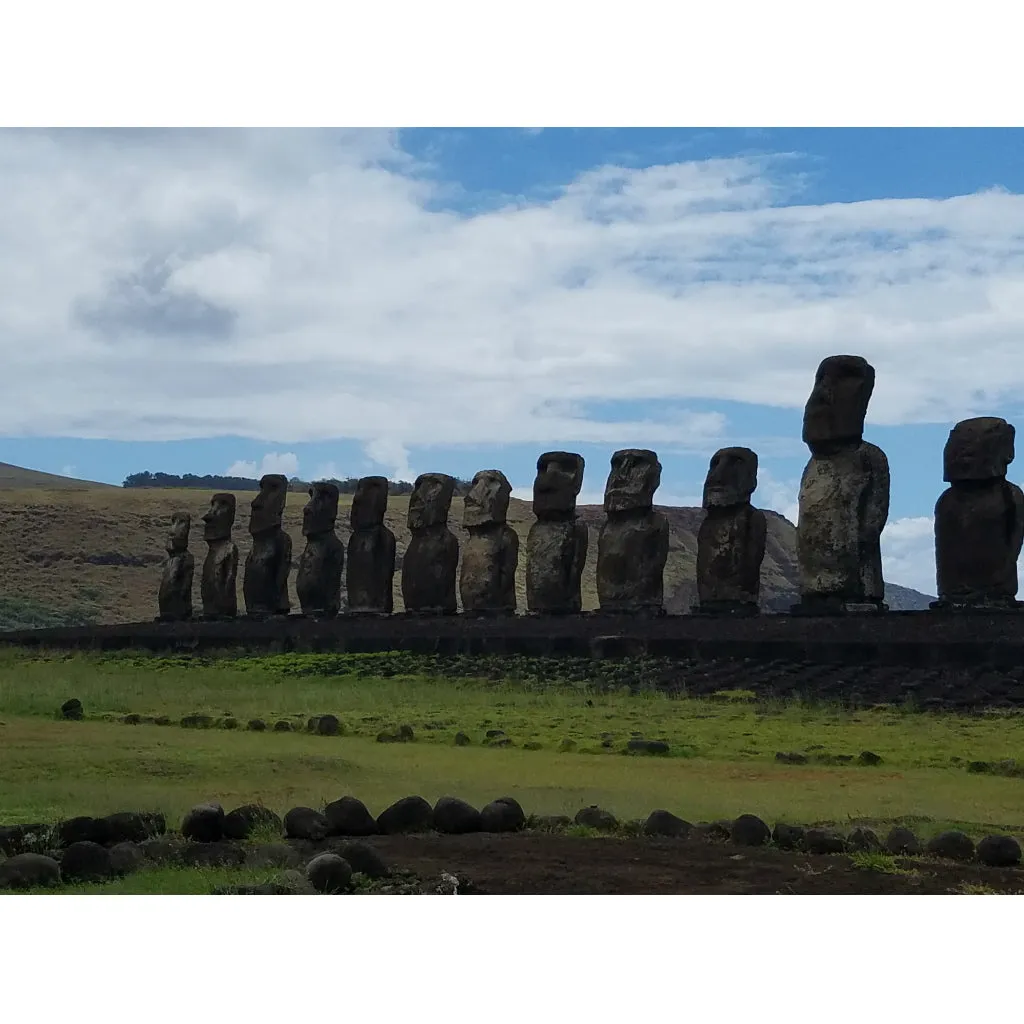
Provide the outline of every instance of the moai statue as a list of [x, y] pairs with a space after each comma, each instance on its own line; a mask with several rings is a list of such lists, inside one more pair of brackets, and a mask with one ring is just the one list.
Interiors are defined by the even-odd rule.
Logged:
[[371, 476], [359, 479], [353, 499], [350, 517], [352, 532], [348, 542], [348, 564], [347, 579], [348, 613], [359, 615], [390, 615], [393, 609], [393, 581], [396, 557], [396, 540], [392, 531], [383, 524], [388, 500], [388, 479], [382, 476]]
[[582, 455], [565, 452], [546, 452], [539, 457], [534, 485], [533, 510], [537, 518], [527, 537], [526, 591], [528, 611], [533, 614], [575, 614], [581, 611], [581, 580], [588, 547], [588, 528], [576, 519], [576, 500], [582, 486], [585, 464]]
[[258, 493], [251, 503], [249, 530], [252, 537], [252, 547], [246, 559], [243, 586], [246, 615], [252, 619], [289, 614], [290, 608], [287, 581], [291, 566], [292, 544], [290, 537], [282, 528], [283, 514], [288, 491], [288, 478], [280, 474], [268, 474], [261, 477]]
[[944, 452], [944, 480], [951, 485], [939, 498], [935, 507], [935, 542], [938, 600], [930, 606], [939, 609], [1021, 607], [1016, 598], [1018, 586], [1017, 562], [1024, 539], [1024, 492], [1006, 479], [1007, 468], [1014, 458], [1015, 428], [1002, 418], [980, 417], [959, 422], [950, 433]]
[[814, 386], [805, 407], [802, 436], [812, 454], [801, 479], [797, 531], [800, 603], [792, 608], [794, 613], [817, 614], [886, 610], [879, 539], [888, 517], [890, 477], [885, 452], [862, 439], [865, 418], [875, 379], [875, 369], [860, 356], [841, 355], [825, 358], [818, 368]]
[[296, 577], [296, 589], [303, 615], [309, 618], [333, 618], [338, 615], [340, 608], [341, 579], [344, 563], [344, 546], [335, 532], [339, 497], [338, 487], [332, 482], [313, 483], [309, 489], [310, 498], [303, 510], [303, 535], [307, 538], [305, 547], [299, 559]]
[[231, 493], [217, 493], [212, 496], [209, 509], [202, 517], [204, 524], [204, 538], [208, 545], [208, 552], [204, 562], [201, 583], [201, 594], [204, 619], [234, 618], [237, 613], [237, 600], [236, 585], [238, 562], [238, 548], [231, 538], [236, 509], [235, 495]]
[[182, 621], [192, 618], [192, 591], [194, 575], [194, 557], [188, 550], [191, 516], [185, 512], [177, 512], [172, 515], [166, 546], [168, 560], [164, 568], [158, 594], [159, 610], [158, 621]]
[[463, 613], [472, 616], [495, 616], [516, 614], [515, 574], [518, 562], [519, 539], [514, 529], [507, 525], [506, 520], [512, 486], [500, 470], [482, 470], [474, 476], [470, 490], [465, 496], [463, 524], [469, 535], [463, 547], [459, 584]]
[[666, 518], [653, 509], [654, 494], [660, 483], [661, 465], [654, 451], [627, 449], [613, 453], [604, 499], [606, 518], [599, 532], [597, 562], [597, 588], [601, 613], [663, 615], [663, 574], [669, 550], [669, 527]]
[[418, 615], [451, 615], [457, 613], [456, 580], [459, 552], [458, 540], [446, 525], [456, 482], [450, 475], [428, 472], [417, 477], [409, 502], [407, 523], [412, 536], [404, 556], [402, 568], [402, 591], [406, 612]]
[[760, 585], [760, 573], [766, 545], [767, 521], [764, 512], [752, 506], [750, 498], [757, 485], [758, 458], [755, 452], [742, 446], [720, 449], [712, 458], [704, 486], [703, 503], [706, 513], [697, 535], [697, 573], [698, 605], [692, 609], [695, 613], [744, 615], [757, 614]]

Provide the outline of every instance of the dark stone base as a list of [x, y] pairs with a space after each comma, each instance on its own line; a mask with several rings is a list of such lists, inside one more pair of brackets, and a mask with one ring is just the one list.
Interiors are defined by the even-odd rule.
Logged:
[[153, 621], [159, 623], [182, 622], [188, 622], [193, 620], [193, 615], [190, 613], [186, 615], [159, 615], [155, 617]]
[[420, 609], [412, 610], [406, 609], [404, 612], [396, 613], [392, 617], [418, 619], [424, 619], [448, 617], [458, 615], [458, 609]]
[[959, 614], [993, 614], [1019, 613], [1024, 607], [1024, 603], [1017, 600], [993, 602], [947, 599], [940, 599], [930, 603], [929, 609], [935, 611]]
[[497, 619], [513, 617], [516, 614], [515, 609], [478, 609], [470, 611], [464, 611], [462, 616], [468, 619]]
[[666, 609], [662, 606], [623, 607], [615, 606], [601, 606], [594, 614], [605, 616], [613, 616], [627, 618], [660, 618], [666, 616]]
[[760, 615], [760, 610], [757, 604], [731, 601], [718, 601], [716, 602], [704, 602], [691, 607], [691, 614], [698, 616], [717, 616], [750, 617]]
[[881, 601], [854, 601], [843, 598], [820, 598], [816, 597], [811, 599], [803, 599], [798, 603], [790, 607], [790, 615], [812, 617], [858, 615], [877, 615], [888, 611], [888, 605]]

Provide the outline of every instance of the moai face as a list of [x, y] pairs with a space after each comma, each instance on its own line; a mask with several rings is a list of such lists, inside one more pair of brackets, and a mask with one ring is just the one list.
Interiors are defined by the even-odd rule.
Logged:
[[337, 485], [327, 482], [319, 482], [311, 485], [308, 492], [310, 497], [303, 510], [303, 535], [308, 536], [329, 533], [334, 529], [338, 512], [339, 491]]
[[249, 531], [253, 536], [281, 527], [288, 486], [287, 476], [279, 474], [269, 474], [261, 478], [259, 491], [251, 503]]
[[575, 453], [561, 452], [548, 452], [539, 456], [533, 494], [533, 511], [538, 518], [568, 516], [575, 512], [577, 498], [582, 486], [585, 464], [583, 457]]
[[475, 474], [471, 487], [464, 499], [463, 525], [468, 528], [493, 523], [499, 524], [506, 522], [511, 490], [511, 484], [500, 470], [484, 470]]
[[944, 479], [948, 483], [1002, 478], [1006, 476], [1007, 468], [1014, 458], [1015, 427], [1003, 419], [995, 417], [980, 417], [960, 421], [951, 431], [943, 451]]
[[623, 512], [650, 508], [653, 504], [654, 494], [660, 483], [661, 465], [655, 452], [648, 450], [628, 449], [615, 452], [611, 459], [611, 471], [607, 481], [604, 499], [605, 512]]
[[819, 365], [811, 394], [805, 406], [802, 434], [803, 441], [814, 451], [820, 447], [860, 441], [863, 435], [864, 422], [875, 379], [875, 369], [860, 356], [840, 355], [826, 358]]
[[745, 447], [722, 448], [712, 457], [704, 486], [703, 508], [736, 506], [748, 503], [757, 485], [758, 458], [755, 452]]
[[410, 497], [407, 522], [410, 530], [417, 530], [447, 523], [454, 490], [455, 481], [450, 475], [437, 473], [426, 473], [417, 477]]
[[209, 510], [203, 515], [204, 529], [204, 539], [208, 542], [212, 542], [230, 539], [235, 518], [236, 504], [235, 494], [230, 493], [217, 493], [212, 496]]
[[353, 530], [369, 528], [383, 524], [388, 500], [389, 486], [387, 478], [382, 476], [370, 476], [359, 479], [353, 499], [350, 515], [350, 523]]
[[177, 512], [172, 515], [166, 546], [167, 552], [172, 555], [185, 552], [188, 548], [191, 520], [190, 514], [185, 512]]

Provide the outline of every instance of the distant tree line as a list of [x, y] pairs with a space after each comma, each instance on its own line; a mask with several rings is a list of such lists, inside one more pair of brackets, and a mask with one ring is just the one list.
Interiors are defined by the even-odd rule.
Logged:
[[[159, 472], [154, 473], [147, 471], [128, 475], [123, 482], [123, 488], [190, 488], [217, 491], [257, 491], [260, 485], [257, 479], [219, 475], [171, 474]], [[343, 479], [332, 478], [328, 481], [334, 483], [342, 494], [355, 494], [359, 478], [348, 477]], [[389, 484], [390, 494], [409, 495], [413, 489], [413, 482], [391, 480]], [[306, 491], [310, 485], [310, 481], [305, 481], [293, 476], [289, 481], [289, 491]], [[466, 494], [472, 484], [468, 481], [456, 478], [456, 494]]]

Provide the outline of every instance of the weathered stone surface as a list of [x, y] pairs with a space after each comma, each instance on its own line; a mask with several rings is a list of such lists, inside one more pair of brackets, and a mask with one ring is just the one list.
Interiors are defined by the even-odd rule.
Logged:
[[660, 755], [668, 754], [670, 749], [668, 742], [661, 740], [651, 740], [643, 738], [631, 738], [627, 743], [627, 749], [630, 753]]
[[411, 538], [403, 559], [402, 570], [402, 593], [406, 611], [418, 615], [450, 615], [457, 613], [456, 582], [459, 554], [458, 540], [448, 527], [447, 522], [454, 490], [454, 479], [446, 474], [429, 473], [418, 476], [409, 503], [408, 522]]
[[325, 806], [324, 815], [329, 825], [329, 834], [333, 836], [369, 836], [377, 833], [377, 823], [362, 801], [352, 796], [345, 796]]
[[87, 841], [73, 843], [63, 851], [60, 864], [62, 878], [66, 881], [100, 881], [110, 878], [113, 874], [110, 852], [99, 844]]
[[336, 894], [344, 892], [350, 887], [353, 873], [352, 866], [344, 859], [336, 854], [328, 852], [316, 856], [306, 865], [305, 874], [310, 883], [317, 892], [323, 894]]
[[152, 837], [139, 843], [139, 848], [147, 861], [157, 864], [168, 864], [180, 862], [183, 851], [187, 843], [179, 836], [167, 834]]
[[201, 593], [204, 619], [234, 618], [237, 614], [237, 589], [238, 549], [231, 536], [236, 510], [236, 500], [233, 494], [225, 492], [212, 495], [209, 510], [203, 515], [204, 529], [204, 538], [208, 546], [208, 552], [204, 563], [201, 584]]
[[582, 486], [585, 464], [583, 457], [575, 453], [547, 451], [538, 458], [533, 497], [533, 510], [537, 518], [527, 536], [526, 589], [528, 611], [537, 614], [576, 614], [582, 610], [581, 581], [588, 548], [588, 529], [576, 517], [576, 500]]
[[847, 846], [849, 850], [861, 852], [882, 852], [883, 846], [876, 833], [870, 827], [858, 826], [851, 830], [847, 837]]
[[1020, 844], [1014, 837], [1005, 835], [990, 835], [983, 838], [978, 844], [976, 853], [979, 861], [984, 864], [995, 867], [1012, 867], [1021, 863], [1022, 853]]
[[336, 715], [331, 714], [320, 715], [316, 722], [315, 730], [318, 735], [325, 736], [334, 736], [343, 734], [345, 730]]
[[599, 531], [596, 574], [600, 610], [605, 613], [661, 615], [664, 611], [663, 575], [669, 548], [669, 527], [666, 519], [653, 509], [653, 496], [660, 483], [661, 466], [653, 450], [626, 449], [613, 453], [604, 502], [606, 517]]
[[889, 831], [885, 841], [885, 848], [888, 853], [898, 856], [904, 855], [913, 856], [921, 853], [921, 843], [912, 830], [904, 827], [896, 826]]
[[85, 816], [81, 816], [60, 821], [56, 828], [58, 843], [61, 847], [66, 847], [76, 842], [91, 842], [103, 845], [108, 841], [108, 832], [104, 820]]
[[684, 838], [691, 832], [693, 824], [664, 809], [658, 809], [651, 812], [643, 826], [643, 834], [651, 836], [660, 836], [676, 838]]
[[352, 531], [348, 543], [348, 566], [347, 577], [348, 613], [360, 615], [389, 615], [393, 610], [393, 582], [397, 549], [395, 535], [384, 524], [389, 489], [388, 480], [380, 475], [359, 479], [353, 499], [350, 517]]
[[115, 845], [109, 849], [111, 870], [114, 875], [123, 876], [140, 869], [146, 863], [146, 857], [140, 845], [133, 842], [123, 842]]
[[62, 703], [60, 710], [61, 718], [68, 720], [82, 720], [84, 717], [84, 709], [81, 701], [77, 698], [72, 698]]
[[1006, 479], [1007, 470], [1014, 457], [1015, 427], [999, 417], [980, 417], [959, 422], [950, 433], [944, 451], [944, 480], [950, 484], [935, 505], [935, 545], [938, 600], [932, 607], [944, 608], [981, 607], [1019, 607], [1016, 597], [1018, 585], [1017, 561], [1024, 541], [1024, 491]]
[[282, 819], [274, 811], [259, 804], [246, 804], [232, 810], [224, 816], [222, 828], [224, 838], [235, 840], [246, 840], [256, 831], [273, 831], [277, 836], [281, 834], [283, 827]]
[[306, 538], [306, 545], [299, 559], [296, 577], [296, 590], [303, 616], [320, 619], [336, 618], [341, 606], [341, 582], [344, 564], [345, 547], [334, 531], [338, 512], [339, 491], [335, 484], [322, 482], [312, 484], [309, 489], [309, 500], [303, 510], [303, 534]]
[[487, 804], [480, 812], [480, 820], [481, 830], [487, 832], [509, 832], [521, 830], [525, 825], [526, 817], [522, 807], [516, 799], [511, 797], [502, 797]]
[[481, 816], [479, 811], [461, 799], [449, 796], [439, 798], [433, 809], [433, 826], [439, 832], [451, 834], [463, 834], [481, 831]]
[[591, 805], [578, 811], [574, 818], [574, 823], [580, 826], [593, 829], [597, 831], [610, 832], [617, 830], [619, 823], [616, 817], [611, 813], [595, 805]]
[[371, 879], [378, 879], [390, 876], [391, 870], [378, 851], [368, 844], [360, 842], [343, 843], [336, 852], [351, 865], [353, 871], [360, 873]]
[[773, 842], [780, 848], [790, 850], [799, 848], [802, 844], [805, 832], [804, 827], [782, 823], [776, 823], [772, 833]]
[[245, 851], [245, 862], [247, 866], [262, 868], [266, 867], [295, 868], [300, 866], [302, 858], [300, 852], [286, 843], [268, 843], [253, 846]]
[[810, 828], [805, 830], [802, 841], [803, 848], [809, 853], [819, 855], [839, 854], [845, 852], [846, 843], [842, 836], [833, 830], [824, 828]]
[[732, 824], [730, 836], [733, 843], [746, 846], [758, 846], [767, 844], [771, 837], [771, 831], [765, 822], [754, 814], [742, 814]]
[[233, 842], [220, 840], [213, 842], [189, 843], [184, 846], [182, 852], [182, 860], [185, 865], [192, 867], [223, 867], [242, 866], [245, 861], [245, 852], [241, 846]]
[[184, 838], [200, 843], [219, 842], [223, 838], [224, 830], [225, 814], [222, 805], [215, 803], [208, 803], [193, 806], [185, 816], [180, 831]]
[[378, 831], [383, 835], [429, 831], [432, 826], [433, 811], [428, 802], [419, 796], [408, 796], [397, 801], [381, 812], [377, 819]]
[[862, 357], [842, 355], [826, 358], [818, 367], [815, 384], [804, 411], [803, 439], [812, 453], [800, 482], [797, 542], [801, 602], [794, 610], [804, 612], [883, 609], [884, 587], [879, 539], [889, 513], [889, 468], [885, 453], [863, 439], [864, 420], [874, 384], [875, 371]]
[[59, 863], [51, 857], [35, 853], [20, 853], [0, 862], [0, 889], [25, 889], [39, 887], [54, 887], [61, 883], [61, 872]]
[[251, 504], [249, 531], [252, 537], [252, 546], [246, 559], [243, 583], [243, 593], [247, 617], [264, 618], [277, 615], [287, 615], [291, 609], [287, 581], [291, 566], [292, 548], [291, 538], [282, 528], [283, 514], [288, 491], [288, 480], [283, 474], [265, 474], [260, 481], [260, 489]]
[[101, 819], [106, 838], [105, 842], [112, 844], [123, 842], [131, 842], [140, 843], [149, 838], [166, 833], [166, 821], [164, 815], [158, 812], [141, 812], [123, 811], [116, 812]]
[[291, 809], [286, 814], [284, 820], [285, 832], [288, 838], [308, 840], [316, 842], [324, 839], [329, 834], [330, 828], [328, 821], [324, 815], [311, 808], [300, 806]]
[[188, 550], [191, 516], [186, 512], [175, 512], [172, 517], [166, 546], [168, 560], [164, 568], [158, 593], [159, 621], [180, 621], [190, 619], [193, 611], [192, 596], [194, 573], [194, 557]]
[[465, 496], [463, 524], [468, 534], [462, 552], [459, 588], [464, 613], [471, 616], [514, 615], [516, 608], [515, 578], [518, 561], [519, 542], [517, 533], [506, 522], [511, 486], [504, 474], [498, 470], [485, 470], [475, 473], [470, 490]]
[[936, 835], [926, 844], [926, 852], [934, 856], [962, 862], [967, 862], [974, 859], [975, 851], [974, 843], [969, 836], [958, 830], [947, 830]]

